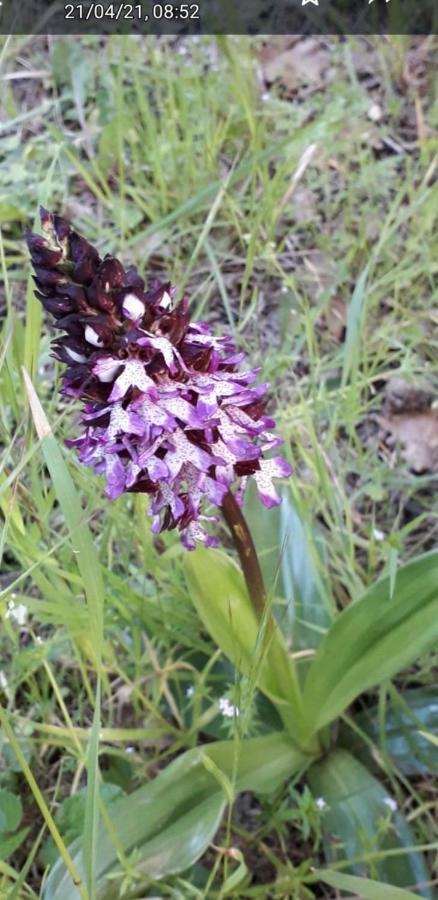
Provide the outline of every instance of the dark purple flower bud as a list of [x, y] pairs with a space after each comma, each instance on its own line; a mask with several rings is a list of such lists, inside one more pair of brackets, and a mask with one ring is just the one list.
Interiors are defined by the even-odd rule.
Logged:
[[124, 282], [124, 286], [128, 291], [132, 290], [133, 291], [138, 290], [142, 293], [144, 291], [145, 283], [144, 279], [139, 275], [136, 268], [133, 266], [127, 269], [125, 273]]
[[108, 255], [104, 259], [99, 268], [98, 273], [99, 280], [105, 292], [110, 292], [116, 291], [125, 286], [126, 276], [123, 266], [116, 258]]
[[266, 458], [265, 453], [282, 442], [270, 431], [275, 422], [265, 414], [267, 384], [254, 385], [258, 370], [238, 371], [244, 356], [236, 351], [229, 336], [215, 338], [206, 322], [191, 322], [186, 297], [173, 307], [174, 287], [154, 281], [149, 291], [134, 267], [126, 271], [116, 258], [108, 256], [102, 261], [94, 247], [72, 229], [66, 220], [41, 210], [43, 236], [27, 234], [38, 290], [36, 295], [55, 319], [54, 326], [67, 333], [53, 342], [54, 356], [68, 365], [63, 378], [62, 394], [83, 400], [82, 420], [86, 429], [79, 438], [66, 442], [77, 449], [81, 461], [106, 477], [106, 494], [113, 500], [125, 491], [150, 493], [154, 532], [178, 528], [185, 546], [192, 550], [198, 540], [213, 546], [217, 541], [203, 526], [218, 519], [204, 514], [205, 504], [220, 507], [228, 490], [237, 488], [236, 499], [241, 504], [247, 478], [254, 478], [261, 501], [268, 507], [280, 502], [271, 479], [290, 475], [290, 466], [280, 457]]
[[29, 249], [32, 261], [35, 267], [46, 267], [51, 270], [58, 264], [62, 262], [64, 257], [62, 249], [52, 248], [44, 238], [31, 232], [27, 232], [26, 239]]
[[34, 281], [41, 290], [46, 290], [57, 286], [67, 282], [66, 276], [54, 269], [48, 269], [38, 266], [34, 266]]
[[52, 346], [54, 348], [56, 357], [61, 361], [66, 362], [69, 366], [73, 363], [82, 364], [87, 361], [87, 354], [83, 352], [83, 346], [81, 342], [73, 337], [68, 337], [54, 342]]
[[35, 297], [40, 300], [44, 308], [57, 319], [58, 318], [66, 316], [74, 308], [71, 302], [67, 298], [47, 297], [42, 293], [38, 291], [35, 291]]

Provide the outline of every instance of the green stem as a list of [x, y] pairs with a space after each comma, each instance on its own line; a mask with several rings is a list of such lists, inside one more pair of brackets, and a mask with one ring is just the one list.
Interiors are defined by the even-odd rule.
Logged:
[[[222, 503], [222, 511], [238, 554], [250, 599], [258, 621], [265, 624], [265, 638], [268, 643], [273, 636], [276, 623], [267, 605], [267, 594], [257, 554], [249, 528], [239, 505], [231, 492], [227, 492]], [[309, 747], [304, 736], [307, 731], [302, 701], [302, 694], [294, 661], [289, 657], [287, 674], [284, 669], [282, 654], [278, 659], [274, 653], [270, 659], [270, 664], [276, 672], [277, 681], [280, 686], [288, 683], [287, 699], [279, 697], [277, 708], [288, 730], [304, 751], [317, 755], [319, 748], [317, 740], [313, 740]]]
[[232, 493], [228, 492], [223, 499], [222, 512], [229, 528], [240, 560], [249, 595], [258, 619], [261, 619], [265, 612], [266, 606], [266, 590], [256, 551], [249, 528], [239, 506]]

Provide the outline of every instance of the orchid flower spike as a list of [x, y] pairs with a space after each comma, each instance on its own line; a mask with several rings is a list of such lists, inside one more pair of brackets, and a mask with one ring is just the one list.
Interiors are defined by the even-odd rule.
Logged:
[[63, 377], [62, 394], [82, 400], [83, 435], [65, 443], [76, 448], [83, 463], [106, 477], [106, 495], [113, 500], [124, 492], [145, 492], [151, 496], [150, 512], [153, 532], [178, 528], [185, 548], [193, 549], [197, 541], [217, 546], [217, 540], [204, 525], [218, 519], [205, 513], [207, 503], [220, 508], [226, 493], [233, 489], [240, 506], [248, 476], [255, 479], [260, 499], [267, 508], [280, 502], [271, 478], [290, 476], [291, 468], [279, 455], [267, 459], [264, 454], [282, 442], [270, 430], [276, 423], [264, 414], [267, 384], [256, 384], [258, 369], [238, 370], [244, 354], [237, 353], [229, 337], [215, 337], [205, 322], [190, 322], [187, 297], [174, 305], [175, 288], [155, 281], [148, 290], [134, 266], [125, 270], [119, 260], [107, 254], [102, 260], [95, 248], [69, 226], [66, 220], [41, 209], [42, 235], [28, 233], [26, 237], [33, 265], [37, 297], [54, 319], [54, 327], [64, 333], [53, 342], [54, 357], [67, 365]]

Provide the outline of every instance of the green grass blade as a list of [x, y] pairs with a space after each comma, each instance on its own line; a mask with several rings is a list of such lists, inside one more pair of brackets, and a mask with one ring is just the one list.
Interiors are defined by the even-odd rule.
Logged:
[[[30, 373], [32, 379], [34, 379], [36, 374], [36, 369], [39, 353], [40, 335], [42, 312], [41, 303], [37, 301], [34, 295], [34, 287], [33, 278], [29, 276], [26, 293], [26, 309], [24, 350], [23, 361], [26, 368]], [[54, 155], [39, 193], [38, 204], [45, 206], [50, 195], [52, 183], [56, 166], [58, 162], [59, 148], [56, 146]], [[38, 227], [39, 219], [38, 213], [36, 213], [33, 225], [34, 230]]]
[[99, 678], [96, 687], [95, 706], [90, 741], [87, 756], [87, 791], [85, 807], [83, 838], [83, 853], [86, 885], [91, 898], [95, 898], [96, 870], [97, 842], [99, 819], [99, 744], [101, 723], [100, 719], [101, 711], [101, 683]]
[[25, 757], [10, 725], [5, 711], [0, 706], [0, 721], [22, 770], [24, 776], [27, 782], [42, 816], [49, 830], [61, 857], [62, 862], [66, 869], [68, 882], [74, 887], [75, 895], [83, 900], [88, 900], [88, 896], [84, 888], [80, 874], [60, 834], [48, 807], [33, 775]]
[[365, 900], [418, 900], [419, 895], [403, 888], [398, 888], [393, 885], [380, 882], [374, 880], [346, 874], [328, 869], [322, 870], [315, 870], [314, 875], [321, 881], [338, 890], [347, 891], [354, 896], [362, 898]]
[[97, 666], [100, 666], [103, 636], [103, 621], [104, 591], [100, 564], [91, 533], [86, 522], [78, 494], [33, 386], [27, 371], [23, 369], [25, 384], [37, 433], [41, 441], [41, 446], [45, 461], [50, 473], [58, 499], [71, 535], [72, 546], [75, 553], [87, 600], [90, 618], [90, 640]]
[[341, 382], [341, 386], [345, 387], [359, 357], [358, 351], [359, 343], [363, 334], [363, 321], [366, 298], [366, 290], [369, 268], [369, 264], [361, 273], [356, 283], [348, 310], [346, 326], [346, 334], [343, 357], [343, 362]]

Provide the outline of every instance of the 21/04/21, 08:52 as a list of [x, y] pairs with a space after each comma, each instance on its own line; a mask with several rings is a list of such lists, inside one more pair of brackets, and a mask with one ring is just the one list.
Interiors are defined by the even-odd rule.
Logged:
[[110, 19], [115, 21], [122, 20], [135, 20], [145, 22], [151, 18], [157, 20], [165, 19], [170, 20], [175, 19], [188, 20], [199, 19], [199, 5], [195, 3], [174, 5], [170, 3], [153, 5], [150, 11], [146, 11], [141, 4], [122, 3], [118, 4], [111, 3], [107, 6], [101, 3], [92, 3], [88, 5], [81, 3], [64, 5], [65, 20], [79, 20], [84, 21]]

